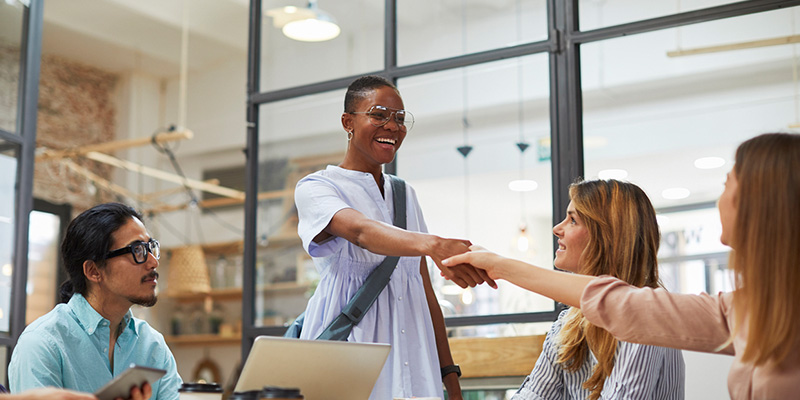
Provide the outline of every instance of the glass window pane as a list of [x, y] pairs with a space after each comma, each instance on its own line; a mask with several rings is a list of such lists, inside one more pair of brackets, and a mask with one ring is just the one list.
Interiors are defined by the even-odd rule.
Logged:
[[18, 164], [16, 146], [0, 143], [0, 171], [4, 171], [0, 176], [0, 244], [0, 292], [0, 331], [5, 332], [9, 331], [12, 279], [14, 264], [13, 260], [15, 239], [15, 224], [17, 164]]
[[[268, 2], [264, 6], [264, 18], [262, 23], [261, 64], [261, 91], [263, 92], [319, 82], [381, 70], [384, 64], [384, 45], [383, 2], [360, 2], [324, 0], [318, 2], [318, 7], [336, 20], [342, 32], [336, 38], [326, 41], [308, 42], [291, 39], [282, 33], [281, 21], [286, 20], [287, 15], [282, 8], [268, 8]], [[300, 12], [307, 9], [301, 7]]]
[[[399, 80], [405, 105], [415, 116], [415, 123], [397, 156], [398, 174], [415, 187], [430, 232], [439, 236], [464, 238], [498, 253], [528, 261], [545, 268], [551, 268], [553, 262], [551, 167], [549, 156], [549, 90], [546, 55], [534, 55], [521, 58], [499, 61], [462, 69], [439, 72]], [[502, 281], [498, 291], [484, 285], [464, 290], [441, 278], [435, 265], [429, 258], [428, 262], [434, 286], [447, 316], [462, 315], [487, 315], [554, 310], [552, 301]], [[533, 181], [536, 190], [517, 192], [509, 189], [509, 183], [518, 180]], [[467, 145], [473, 149], [464, 158], [458, 148]], [[531, 146], [522, 153], [517, 145], [521, 141]]]
[[718, 211], [712, 204], [705, 204], [699, 208], [682, 211], [658, 212], [659, 225], [662, 235], [659, 253], [660, 277], [665, 287], [670, 291], [684, 293], [695, 293], [704, 292], [712, 294], [733, 289], [732, 271], [727, 270], [729, 252], [730, 248], [719, 241], [721, 230]]
[[20, 71], [20, 61], [23, 19], [24, 15], [24, 6], [18, 1], [2, 1], [0, 5], [0, 129], [10, 132], [16, 132], [19, 83]]
[[458, 2], [439, 0], [404, 0], [397, 3], [398, 25], [397, 56], [399, 65], [406, 65], [447, 58], [547, 39], [547, 26], [546, 1], [540, 0], [465, 1]]
[[622, 0], [580, 0], [579, 5], [580, 30], [589, 30], [647, 19], [659, 17], [732, 3], [742, 0], [660, 0], [654, 1]]
[[654, 32], [584, 45], [582, 49], [585, 173], [587, 178], [618, 177], [636, 183], [644, 189], [657, 209], [674, 211], [659, 214], [662, 236], [660, 256], [665, 284], [672, 290], [693, 293], [699, 291], [714, 293], [728, 287], [727, 276], [722, 268], [726, 267], [728, 248], [719, 242], [720, 227], [718, 213], [713, 203], [722, 192], [726, 174], [732, 168], [735, 149], [743, 141], [764, 132], [793, 130], [798, 121], [796, 80], [792, 78], [797, 69], [795, 44], [721, 51], [702, 54], [670, 57], [667, 53], [681, 47], [685, 49], [725, 43], [739, 43], [792, 33], [792, 21], [799, 8], [792, 8]]
[[26, 323], [31, 323], [37, 318], [49, 312], [56, 304], [56, 280], [60, 254], [59, 246], [61, 223], [60, 217], [54, 214], [40, 211], [31, 211], [30, 218], [28, 260], [28, 274], [26, 310]]
[[256, 326], [279, 326], [291, 321], [305, 309], [307, 302], [319, 279], [315, 266], [301, 245], [297, 232], [297, 216], [294, 204], [294, 188], [299, 179], [330, 164], [337, 164], [342, 160], [346, 146], [346, 136], [340, 121], [343, 106], [344, 90], [339, 90], [261, 105], [260, 110], [260, 162], [258, 190], [261, 194], [257, 211], [257, 225], [258, 247], [256, 259], [256, 296], [254, 309]]

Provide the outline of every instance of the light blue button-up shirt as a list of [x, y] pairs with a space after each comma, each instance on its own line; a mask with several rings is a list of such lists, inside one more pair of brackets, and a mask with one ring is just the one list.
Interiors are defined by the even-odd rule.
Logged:
[[28, 326], [21, 335], [13, 352], [9, 370], [9, 382], [12, 393], [45, 386], [59, 387], [86, 392], [94, 392], [127, 369], [130, 364], [134, 364], [167, 370], [166, 375], [153, 384], [153, 400], [179, 399], [178, 390], [182, 382], [177, 370], [175, 360], [162, 335], [142, 320], [134, 318], [129, 309], [123, 320], [124, 329], [115, 343], [113, 370], [110, 364], [108, 350], [111, 331], [108, 320], [102, 317], [86, 300], [82, 295], [75, 293], [67, 304], [60, 304]]

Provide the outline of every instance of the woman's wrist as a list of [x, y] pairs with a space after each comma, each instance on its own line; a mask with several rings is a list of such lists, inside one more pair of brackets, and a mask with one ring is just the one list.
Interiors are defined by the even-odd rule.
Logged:
[[448, 394], [448, 397], [453, 398], [455, 394], [457, 398], [460, 397], [462, 393], [461, 392], [460, 383], [458, 375], [454, 373], [450, 373], [442, 378], [443, 383]]
[[423, 256], [430, 256], [432, 257], [436, 255], [436, 249], [439, 248], [442, 238], [438, 236], [432, 234], [426, 233], [419, 233], [423, 236], [422, 240], [417, 241], [418, 245], [419, 243], [422, 248], [418, 249]]

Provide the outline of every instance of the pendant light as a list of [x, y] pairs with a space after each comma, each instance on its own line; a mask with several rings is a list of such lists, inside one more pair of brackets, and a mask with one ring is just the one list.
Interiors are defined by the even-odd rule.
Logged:
[[335, 38], [340, 34], [341, 30], [336, 21], [331, 15], [324, 11], [319, 9], [316, 0], [309, 0], [307, 7], [303, 8], [299, 8], [294, 6], [287, 6], [268, 10], [264, 13], [273, 18], [273, 25], [277, 28], [281, 28], [284, 35], [294, 40], [309, 42], [317, 42], [330, 40]]

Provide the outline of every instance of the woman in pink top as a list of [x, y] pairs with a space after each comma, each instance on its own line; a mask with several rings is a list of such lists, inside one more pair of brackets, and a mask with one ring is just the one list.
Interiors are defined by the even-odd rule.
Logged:
[[581, 309], [588, 321], [607, 330], [622, 341], [733, 355], [735, 359], [728, 378], [729, 393], [733, 399], [779, 399], [796, 398], [800, 392], [800, 135], [775, 133], [760, 135], [741, 144], [737, 150], [734, 168], [728, 175], [725, 189], [718, 202], [722, 228], [721, 242], [732, 247], [729, 264], [735, 273], [736, 291], [715, 296], [668, 293], [660, 288], [637, 288], [610, 276], [593, 277], [535, 268], [523, 262], [503, 257], [473, 246], [474, 251], [449, 258], [442, 263], [447, 266], [468, 263], [487, 271], [491, 278], [507, 280], [519, 286]]

